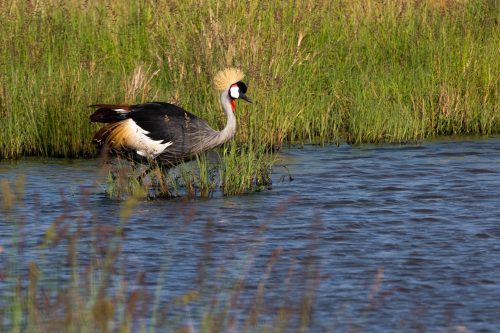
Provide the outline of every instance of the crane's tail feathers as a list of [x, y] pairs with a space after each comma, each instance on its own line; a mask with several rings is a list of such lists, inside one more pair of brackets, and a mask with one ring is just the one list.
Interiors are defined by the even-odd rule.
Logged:
[[91, 105], [91, 107], [95, 107], [99, 108], [90, 116], [90, 122], [97, 122], [106, 123], [115, 122], [127, 119], [127, 114], [129, 111], [129, 105], [121, 105], [99, 104], [95, 105]]
[[115, 122], [116, 123], [111, 123], [106, 125], [99, 130], [94, 136], [92, 142], [92, 143], [101, 146], [108, 142], [108, 138], [110, 135], [120, 124]]

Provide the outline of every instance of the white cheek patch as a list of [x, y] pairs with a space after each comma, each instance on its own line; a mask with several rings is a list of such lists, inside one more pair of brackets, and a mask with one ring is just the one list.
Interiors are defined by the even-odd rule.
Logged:
[[229, 92], [231, 97], [235, 99], [238, 99], [239, 97], [239, 88], [236, 86], [234, 86], [230, 88]]
[[138, 155], [149, 158], [154, 158], [161, 154], [165, 149], [173, 144], [173, 142], [168, 142], [162, 143], [163, 140], [153, 140], [148, 136], [149, 132], [145, 130], [136, 124], [132, 119], [128, 119], [128, 134], [130, 135], [128, 139], [128, 145], [137, 152]]

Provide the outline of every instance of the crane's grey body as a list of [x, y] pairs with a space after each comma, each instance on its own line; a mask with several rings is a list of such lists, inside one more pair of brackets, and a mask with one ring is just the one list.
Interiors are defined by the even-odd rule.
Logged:
[[164, 166], [170, 167], [193, 158], [198, 154], [217, 147], [228, 141], [236, 134], [236, 119], [234, 114], [235, 100], [239, 98], [250, 101], [245, 95], [246, 87], [242, 82], [236, 82], [220, 93], [220, 99], [222, 107], [227, 117], [227, 123], [223, 130], [219, 131], [212, 129], [206, 121], [173, 104], [157, 102], [133, 105], [94, 105], [99, 108], [90, 118], [92, 122], [102, 122], [107, 123], [94, 137], [93, 142], [101, 147], [108, 147], [112, 152], [131, 154], [135, 160], [150, 160], [154, 159]]

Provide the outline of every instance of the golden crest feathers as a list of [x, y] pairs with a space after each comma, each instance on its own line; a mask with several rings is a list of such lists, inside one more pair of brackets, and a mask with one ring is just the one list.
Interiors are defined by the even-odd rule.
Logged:
[[215, 75], [214, 80], [214, 85], [216, 89], [220, 91], [228, 89], [231, 85], [240, 81], [244, 78], [244, 73], [240, 69], [234, 68], [227, 68], [220, 71]]

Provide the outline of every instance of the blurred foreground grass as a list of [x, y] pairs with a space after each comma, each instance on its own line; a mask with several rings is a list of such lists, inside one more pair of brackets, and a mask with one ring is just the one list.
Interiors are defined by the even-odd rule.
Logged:
[[[0, 222], [11, 237], [1, 239], [0, 248], [0, 332], [246, 332], [306, 332], [312, 323], [315, 294], [321, 280], [319, 261], [313, 258], [297, 261], [289, 250], [279, 247], [264, 254], [262, 250], [268, 225], [282, 214], [293, 201], [285, 202], [276, 208], [255, 232], [252, 242], [245, 246], [246, 253], [242, 259], [222, 260], [213, 249], [218, 240], [212, 238], [218, 227], [209, 216], [204, 222], [201, 242], [193, 255], [199, 256], [198, 263], [191, 268], [180, 266], [196, 275], [192, 284], [183, 284], [185, 289], [165, 288], [180, 285], [171, 281], [186, 279], [186, 272], [177, 272], [173, 261], [179, 251], [175, 235], [164, 234], [164, 247], [157, 249], [158, 255], [152, 256], [153, 262], [137, 264], [127, 248], [129, 220], [140, 202], [134, 196], [120, 203], [119, 219], [115, 221], [91, 208], [88, 194], [82, 193], [79, 207], [88, 207], [87, 213], [74, 215], [69, 204], [61, 203], [62, 208], [41, 233], [35, 222], [19, 213], [24, 205], [24, 177], [12, 182], [1, 180], [1, 193]], [[187, 204], [177, 220], [168, 223], [180, 223], [172, 229], [187, 232], [186, 226], [194, 222], [195, 210]], [[304, 243], [308, 257], [317, 247], [315, 234], [320, 226], [320, 221], [312, 221], [311, 226], [311, 238]], [[36, 228], [38, 235], [31, 234]]]

